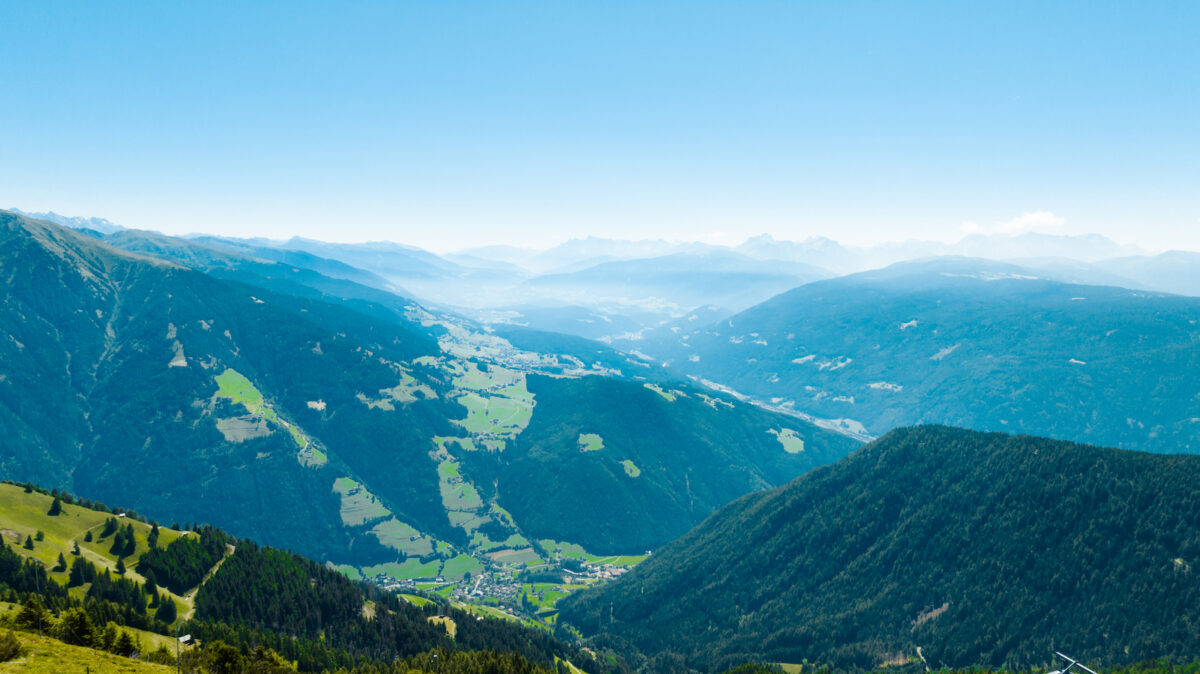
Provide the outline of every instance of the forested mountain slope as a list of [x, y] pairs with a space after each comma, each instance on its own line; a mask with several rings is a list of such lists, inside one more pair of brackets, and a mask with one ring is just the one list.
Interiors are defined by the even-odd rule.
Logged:
[[[315, 274], [275, 276], [276, 263], [198, 258], [214, 252], [185, 247], [170, 238], [137, 238], [157, 255], [179, 256], [212, 274], [120, 251], [78, 232], [0, 212], [0, 271], [6, 279], [0, 317], [0, 419], [10, 435], [0, 454], [0, 474], [12, 479], [37, 481], [107, 501], [121, 501], [161, 519], [185, 520], [197, 510], [234, 533], [369, 572], [402, 578], [471, 577], [493, 566], [553, 558], [560, 544], [581, 544], [594, 553], [638, 552], [663, 544], [739, 494], [781, 482], [849, 453], [856, 443], [805, 423], [680, 384], [649, 384], [614, 370], [616, 358], [594, 354], [596, 362], [526, 351], [385, 291]], [[529, 476], [582, 473], [571, 466], [589, 466], [586, 484], [553, 478], [511, 483]], [[569, 493], [572, 510], [553, 509]], [[627, 494], [612, 512], [612, 493]], [[661, 503], [674, 504], [661, 512], [646, 509]]]
[[913, 423], [942, 423], [982, 430], [1027, 433], [1109, 446], [1164, 452], [1200, 452], [1200, 402], [1193, 385], [1200, 371], [1200, 299], [1110, 287], [1075, 285], [1040, 279], [1021, 267], [982, 260], [952, 258], [900, 264], [881, 270], [807, 284], [718, 323], [653, 336], [629, 345], [666, 360], [681, 371], [726, 385], [742, 393], [821, 417], [857, 419], [873, 434]]
[[[337, 572], [298, 555], [239, 539], [211, 527], [167, 528], [134, 513], [27, 486], [0, 483], [0, 622], [96, 650], [62, 657], [65, 662], [102, 660], [100, 651], [173, 665], [180, 650], [185, 671], [242, 672], [324, 671], [384, 663], [436, 653], [447, 659], [468, 651], [502, 663], [480, 671], [551, 671], [563, 660], [594, 674], [621, 670], [551, 636], [548, 632], [507, 620], [472, 615], [449, 601], [392, 594], [369, 584], [353, 582]], [[48, 668], [56, 650], [51, 642], [33, 642], [39, 652], [24, 664]], [[89, 662], [102, 671], [133, 670], [133, 659]], [[177, 645], [175, 634], [189, 634], [202, 645]], [[214, 667], [213, 652], [233, 648], [221, 654], [232, 664]], [[249, 665], [266, 648], [279, 654]], [[8, 606], [21, 607], [7, 617]], [[0, 661], [7, 659], [0, 644]]]
[[1200, 456], [1167, 456], [1093, 447], [1043, 439], [931, 426], [896, 430], [834, 465], [813, 471], [785, 486], [740, 498], [613, 584], [565, 599], [563, 617], [600, 640], [648, 655], [678, 653], [694, 668], [711, 671], [744, 661], [807, 662], [865, 669], [924, 659], [931, 667], [1048, 665], [1055, 649], [1108, 665], [1165, 657], [1187, 662], [1200, 654], [1200, 586], [1195, 573], [1200, 557]]

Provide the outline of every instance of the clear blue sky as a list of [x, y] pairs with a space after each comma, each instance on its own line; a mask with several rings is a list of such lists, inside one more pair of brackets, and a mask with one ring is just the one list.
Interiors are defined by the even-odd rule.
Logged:
[[981, 3], [727, 2], [386, 3], [40, 2], [0, 4], [4, 37], [0, 67], [0, 206], [107, 217], [124, 225], [166, 231], [353, 240], [392, 239], [443, 251], [483, 243], [543, 244], [582, 235], [735, 241], [760, 232], [796, 239], [819, 234], [854, 243], [911, 238], [955, 239], [967, 229], [1096, 232], [1155, 248], [1200, 246], [1200, 3], [1086, 2]]

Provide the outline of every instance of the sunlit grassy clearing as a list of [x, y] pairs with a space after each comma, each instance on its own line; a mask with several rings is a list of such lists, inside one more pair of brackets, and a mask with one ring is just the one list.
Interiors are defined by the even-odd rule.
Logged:
[[422, 578], [432, 578], [439, 575], [440, 562], [436, 560], [426, 563], [421, 563], [419, 559], [411, 558], [400, 564], [394, 562], [366, 567], [362, 567], [362, 571], [368, 578], [383, 574], [399, 580]]
[[[16, 535], [6, 535], [6, 540], [18, 554], [40, 560], [49, 570], [55, 566], [60, 553], [69, 561], [72, 557], [73, 544], [78, 542], [82, 557], [100, 568], [116, 572], [117, 557], [109, 552], [113, 537], [99, 538], [105, 521], [117, 515], [63, 503], [61, 515], [51, 516], [47, 514], [53, 501], [53, 496], [37, 492], [25, 493], [22, 486], [0, 483], [0, 529]], [[125, 558], [126, 577], [141, 584], [145, 580], [136, 570], [136, 563], [149, 548], [147, 541], [151, 526], [130, 518], [117, 518], [120, 525], [132, 525], [136, 546], [135, 552]], [[160, 526], [158, 547], [165, 547], [181, 536], [181, 532]], [[44, 541], [34, 541], [34, 549], [30, 551], [21, 547], [26, 537], [34, 537], [39, 529], [44, 533]], [[49, 571], [50, 577], [65, 585], [69, 573]], [[160, 587], [161, 592], [176, 598], [186, 607], [190, 607], [190, 603]], [[87, 543], [84, 539], [89, 529], [93, 535], [93, 541]]]
[[461, 479], [461, 475], [459, 471], [458, 463], [451, 460], [441, 461], [438, 467], [439, 478], [445, 480], [449, 480], [453, 478], [457, 479]]
[[488, 365], [486, 371], [476, 363], [468, 361], [461, 363], [456, 363], [455, 371], [459, 373], [452, 381], [453, 385], [458, 388], [478, 391], [492, 388], [499, 389], [520, 384], [523, 389], [524, 374], [495, 365]]
[[228, 368], [221, 374], [214, 377], [219, 387], [218, 395], [229, 399], [235, 404], [242, 404], [250, 414], [261, 415], [272, 421], [277, 421], [272, 410], [264, 410], [264, 400], [260, 391], [244, 376], [232, 368]]
[[783, 447], [784, 451], [790, 454], [797, 454], [803, 452], [805, 447], [804, 440], [792, 429], [784, 428], [780, 430], [770, 429], [767, 432], [775, 436]]
[[482, 571], [483, 567], [475, 558], [465, 554], [460, 554], [444, 563], [441, 575], [448, 580], [456, 581], [462, 579], [463, 575], [467, 573], [475, 574]]
[[580, 433], [578, 439], [578, 445], [581, 451], [587, 452], [600, 450], [604, 448], [603, 439], [599, 434], [591, 433]]
[[447, 511], [448, 518], [452, 525], [472, 531], [490, 518], [486, 516], [480, 515], [474, 512], [468, 512], [456, 510]]
[[[81, 672], [88, 671], [102, 673], [142, 672], [167, 674], [174, 671], [173, 667], [148, 663], [85, 647], [70, 645], [52, 638], [24, 632], [13, 632], [28, 652], [23, 657], [0, 664], [0, 672], [25, 672], [33, 674], [59, 674], [63, 672]], [[151, 645], [142, 640], [143, 650]], [[134, 631], [122, 627], [133, 636]], [[148, 649], [155, 650], [157, 644]]]
[[474, 511], [483, 507], [483, 502], [477, 490], [470, 483], [463, 481], [458, 471], [458, 464], [450, 459], [439, 464], [440, 491], [444, 507], [448, 510], [467, 511]]
[[357, 399], [368, 407], [388, 411], [394, 410], [397, 403], [403, 405], [422, 400], [438, 398], [436, 394], [432, 388], [418, 380], [409, 373], [401, 371], [400, 376], [400, 381], [396, 386], [377, 390], [380, 398], [373, 399], [362, 393], [356, 393]]
[[488, 553], [487, 556], [495, 562], [504, 565], [532, 564], [541, 561], [540, 557], [537, 554], [532, 548], [527, 548], [516, 550], [508, 549], [500, 550]]
[[405, 593], [401, 593], [399, 596], [410, 603], [420, 607], [422, 607], [432, 602], [429, 599], [415, 595]]
[[364, 578], [357, 568], [346, 564], [334, 565], [334, 569], [351, 580], [358, 581]]
[[444, 436], [436, 436], [432, 439], [439, 450], [448, 450], [449, 446], [457, 444], [459, 448], [465, 451], [477, 451], [477, 448], [473, 440], [469, 438], [464, 438]]
[[666, 391], [654, 384], [646, 383], [644, 387], [656, 393], [669, 402], [673, 402], [677, 399], [675, 393]]
[[423, 556], [433, 551], [434, 541], [411, 526], [397, 519], [393, 518], [378, 524], [371, 530], [377, 537], [382, 545], [398, 550], [407, 556]]
[[452, 638], [456, 637], [457, 627], [453, 619], [446, 616], [429, 616], [427, 619], [429, 622], [443, 626], [446, 630], [448, 635]]
[[455, 421], [469, 432], [475, 434], [493, 433], [499, 435], [514, 435], [527, 427], [531, 419], [533, 409], [531, 404], [524, 400], [506, 397], [484, 397], [476, 393], [467, 393], [456, 400], [467, 409], [467, 418]]
[[361, 485], [351, 479], [343, 477], [334, 481], [333, 491], [341, 496], [340, 516], [345, 526], [356, 526], [391, 514], [389, 510], [370, 492]]
[[550, 539], [539, 540], [542, 547], [551, 552], [558, 551], [564, 558], [581, 560], [596, 564], [605, 564], [619, 566], [632, 566], [646, 559], [645, 555], [628, 555], [606, 556], [596, 555], [588, 552], [580, 545], [572, 543], [554, 541]]
[[272, 423], [282, 425], [288, 432], [300, 450], [310, 449], [310, 452], [301, 454], [298, 459], [302, 465], [322, 465], [327, 462], [327, 456], [315, 448], [310, 448], [308, 439], [298, 427], [281, 419], [274, 409], [266, 404], [260, 391], [244, 376], [232, 368], [227, 368], [223, 373], [214, 377], [219, 387], [217, 395], [229, 399], [235, 404], [241, 404], [249, 414], [260, 417]]

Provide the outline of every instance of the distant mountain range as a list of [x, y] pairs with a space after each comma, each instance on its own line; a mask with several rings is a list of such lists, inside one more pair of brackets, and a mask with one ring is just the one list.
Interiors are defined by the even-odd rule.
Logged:
[[1165, 658], [1184, 663], [1200, 653], [1200, 586], [1194, 579], [1200, 559], [1200, 457], [1153, 455], [942, 427], [898, 429], [830, 467], [817, 469], [785, 486], [738, 499], [614, 583], [565, 599], [562, 618], [654, 672], [688, 667], [713, 672], [746, 660], [840, 669], [1004, 667], [1010, 671], [1049, 664], [1056, 649], [1106, 666]]
[[626, 343], [685, 372], [767, 402], [824, 417], [857, 419], [873, 434], [913, 423], [945, 423], [983, 430], [1031, 433], [1075, 441], [1164, 452], [1200, 452], [1200, 404], [1193, 390], [1200, 366], [1200, 299], [1112, 287], [1069, 284], [1036, 277], [1037, 271], [1002, 263], [966, 258], [938, 258], [807, 284], [739, 314], [704, 326], [648, 332], [641, 340]]
[[52, 211], [43, 213], [28, 213], [12, 207], [11, 212], [28, 217], [47, 221], [77, 230], [88, 230], [103, 234], [110, 234], [125, 229], [104, 218], [92, 217], [79, 217], [63, 216]]

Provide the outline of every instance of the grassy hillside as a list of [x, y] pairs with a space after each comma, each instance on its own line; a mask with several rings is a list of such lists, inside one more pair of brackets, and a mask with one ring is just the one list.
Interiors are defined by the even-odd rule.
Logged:
[[[50, 572], [50, 578], [63, 585], [67, 584], [68, 570], [53, 571], [60, 554], [70, 563], [74, 559], [73, 548], [78, 543], [81, 558], [115, 574], [120, 556], [111, 552], [113, 536], [101, 537], [105, 522], [113, 518], [133, 528], [136, 545], [136, 551], [124, 557], [125, 577], [144, 585], [146, 579], [136, 570], [136, 564], [149, 548], [147, 541], [152, 526], [131, 517], [119, 517], [114, 513], [63, 503], [61, 513], [55, 517], [48, 514], [55, 497], [39, 491], [26, 492], [24, 486], [0, 482], [0, 534], [11, 549], [23, 557], [40, 561]], [[181, 536], [183, 532], [160, 526], [158, 546], [164, 548]], [[181, 608], [190, 608], [191, 602], [187, 596], [171, 593], [164, 587], [159, 591], [172, 597], [181, 604]], [[33, 541], [33, 551], [22, 547], [26, 539], [36, 537], [40, 530], [45, 540]], [[90, 585], [85, 584], [71, 590], [78, 597], [85, 595]], [[89, 531], [92, 535], [92, 541], [85, 540]]]
[[166, 674], [175, 671], [175, 667], [139, 661], [86, 647], [71, 645], [50, 637], [27, 632], [13, 632], [27, 652], [22, 657], [0, 664], [0, 672], [29, 672], [35, 674], [57, 674], [68, 672], [125, 673]]
[[[226, 656], [265, 666], [281, 657], [304, 671], [321, 671], [419, 657], [433, 650], [457, 659], [465, 651], [498, 651], [516, 667], [550, 666], [559, 660], [575, 663], [594, 674], [620, 670], [598, 662], [585, 652], [556, 640], [544, 629], [506, 620], [480, 619], [434, 597], [412, 602], [371, 585], [353, 582], [339, 572], [295, 554], [255, 544], [208, 527], [179, 532], [140, 521], [134, 512], [120, 518], [94, 504], [11, 484], [0, 484], [0, 526], [5, 538], [0, 557], [0, 625], [56, 638], [96, 652], [77, 652], [51, 641], [38, 641], [20, 663], [48, 667], [99, 666], [110, 660], [105, 653], [155, 655], [156, 661], [172, 661], [177, 645], [173, 633], [193, 634], [201, 646], [183, 649], [189, 666], [214, 667], [210, 659]], [[169, 584], [196, 610], [165, 617], [161, 607], [170, 607]], [[89, 561], [97, 566], [85, 581], [77, 577], [76, 570]], [[60, 557], [72, 568], [70, 573], [52, 568]], [[134, 672], [132, 661], [115, 664]]]
[[1200, 653], [1200, 588], [1194, 571], [1200, 561], [1200, 456], [1160, 456], [1029, 437], [979, 433], [942, 426], [897, 430], [830, 467], [821, 468], [785, 486], [739, 499], [614, 583], [563, 600], [561, 617], [607, 644], [630, 646], [649, 656], [674, 654], [697, 668], [712, 671], [744, 661], [807, 662], [866, 669], [925, 660], [931, 667], [1002, 666], [1016, 668], [1048, 664], [1055, 649], [1108, 665], [1165, 657], [1187, 661]]

